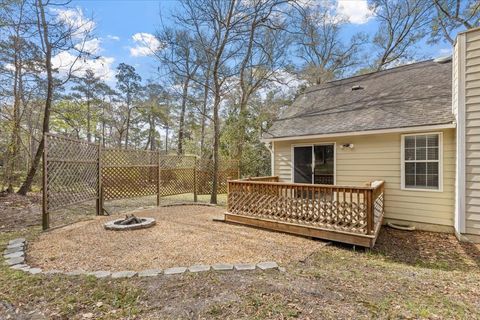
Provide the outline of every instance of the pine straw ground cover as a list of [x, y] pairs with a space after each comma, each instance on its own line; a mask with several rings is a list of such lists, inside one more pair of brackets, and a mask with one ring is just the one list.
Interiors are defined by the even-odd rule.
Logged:
[[263, 261], [275, 261], [281, 264], [302, 260], [322, 247], [325, 243], [291, 235], [242, 226], [212, 221], [214, 217], [222, 217], [225, 209], [215, 207], [190, 205], [153, 208], [135, 211], [136, 217], [150, 217], [156, 219], [156, 225], [150, 228], [130, 231], [113, 231], [104, 229], [105, 222], [123, 217], [121, 216], [97, 217], [90, 221], [80, 222], [44, 233], [35, 241], [29, 244], [27, 255], [29, 265], [49, 270], [76, 271], [74, 270], [91, 271], [107, 270], [112, 271], [153, 269], [158, 268], [163, 269], [178, 266], [186, 267], [198, 264], [205, 264], [209, 265], [221, 263], [255, 263]]
[[[302, 262], [290, 262], [286, 272], [262, 272], [189, 274], [178, 276], [143, 279], [137, 278], [121, 280], [98, 280], [90, 277], [34, 276], [11, 270], [0, 264], [0, 318], [25, 319], [283, 319], [291, 318], [306, 319], [369, 319], [373, 318], [480, 319], [480, 270], [479, 245], [458, 244], [453, 236], [433, 233], [418, 232], [410, 233], [383, 228], [378, 244], [373, 251], [355, 250], [350, 246], [335, 245], [324, 247]], [[19, 224], [7, 231], [0, 232], [0, 251], [8, 240], [20, 236], [25, 236], [32, 242], [41, 231], [38, 226], [29, 227]], [[1, 221], [10, 221], [17, 211], [10, 210], [0, 199]]]

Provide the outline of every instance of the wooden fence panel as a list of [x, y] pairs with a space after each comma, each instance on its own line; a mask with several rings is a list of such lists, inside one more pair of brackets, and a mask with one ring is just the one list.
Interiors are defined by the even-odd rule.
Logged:
[[99, 150], [98, 145], [47, 133], [44, 137], [45, 148], [43, 158], [44, 165], [43, 186], [43, 229], [49, 228], [49, 212], [66, 206], [91, 200], [98, 199], [99, 195], [98, 165], [99, 155]]
[[158, 192], [158, 152], [143, 150], [136, 150], [106, 149], [102, 151], [102, 178], [103, 200], [109, 200], [136, 197], [154, 195]]
[[[161, 196], [190, 193], [194, 194], [194, 202], [197, 194], [208, 194], [212, 192], [213, 170], [213, 162], [205, 160], [197, 160], [196, 156], [172, 155], [161, 155], [157, 151], [122, 149], [104, 149], [99, 145], [52, 134], [46, 134], [44, 138], [45, 144], [44, 154], [43, 197], [43, 226], [46, 230], [49, 226], [49, 212], [72, 204], [97, 199], [97, 214], [103, 213], [103, 200], [110, 200], [144, 196], [157, 195], [157, 205]], [[227, 193], [227, 179], [235, 179], [239, 177], [237, 161], [221, 161], [219, 168], [217, 193]]]

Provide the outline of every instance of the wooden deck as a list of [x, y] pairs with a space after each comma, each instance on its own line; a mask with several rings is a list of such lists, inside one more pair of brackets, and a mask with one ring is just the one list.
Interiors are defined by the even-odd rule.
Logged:
[[228, 210], [224, 217], [226, 221], [289, 233], [341, 242], [368, 247], [373, 247], [377, 238], [382, 222], [384, 213], [384, 181], [377, 181], [368, 186], [344, 186], [286, 183], [279, 181], [278, 176], [271, 176], [228, 181]]

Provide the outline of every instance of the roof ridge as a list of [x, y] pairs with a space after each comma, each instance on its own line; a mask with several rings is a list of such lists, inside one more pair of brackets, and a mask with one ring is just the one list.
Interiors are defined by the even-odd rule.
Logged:
[[410, 67], [418, 64], [430, 62], [434, 62], [434, 58], [429, 59], [410, 63], [397, 66], [387, 69], [376, 71], [369, 72], [364, 74], [357, 75], [345, 78], [328, 81], [322, 84], [321, 84], [307, 88], [304, 94], [307, 94], [321, 90], [331, 88], [340, 85], [335, 83], [339, 82], [349, 80], [356, 78], [370, 76], [376, 74], [380, 74], [395, 71], [398, 69], [403, 68]]

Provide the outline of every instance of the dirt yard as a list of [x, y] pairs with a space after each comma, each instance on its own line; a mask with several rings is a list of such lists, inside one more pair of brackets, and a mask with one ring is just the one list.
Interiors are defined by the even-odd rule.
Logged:
[[[453, 235], [423, 232], [405, 232], [383, 227], [375, 249], [367, 250], [336, 244], [315, 250], [307, 259], [285, 263], [286, 272], [216, 272], [118, 280], [99, 280], [92, 277], [69, 277], [58, 275], [30, 275], [12, 270], [0, 263], [0, 319], [233, 319], [463, 319], [480, 319], [480, 246], [458, 242]], [[42, 237], [38, 212], [38, 196], [26, 198], [8, 197], [0, 199], [0, 246], [1, 251], [9, 240], [23, 235], [31, 243]], [[54, 216], [58, 224], [92, 218], [75, 208], [75, 213], [66, 211]], [[116, 203], [114, 209], [146, 205], [138, 202]]]
[[242, 226], [212, 221], [215, 217], [223, 217], [224, 209], [216, 207], [191, 205], [183, 206], [162, 207], [136, 211], [135, 215], [139, 217], [152, 217], [156, 219], [156, 225], [151, 228], [131, 231], [117, 231], [105, 230], [103, 226], [106, 221], [122, 218], [121, 215], [105, 217], [98, 217], [91, 221], [80, 222], [44, 233], [30, 245], [27, 254], [29, 264], [48, 270], [57, 269], [67, 271], [81, 270], [86, 271], [111, 270], [138, 270], [182, 266], [186, 267], [197, 264], [235, 263], [255, 263], [263, 261], [275, 261], [282, 264], [303, 260], [314, 252], [324, 246], [325, 242]]

